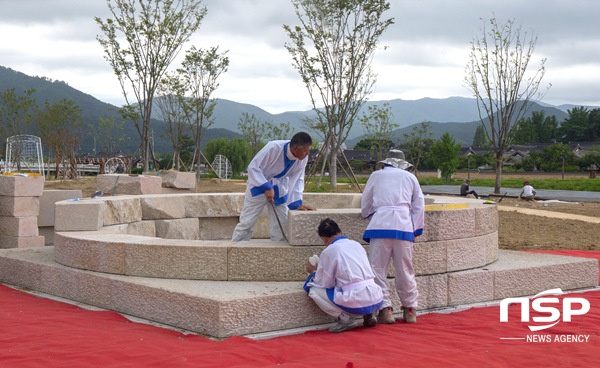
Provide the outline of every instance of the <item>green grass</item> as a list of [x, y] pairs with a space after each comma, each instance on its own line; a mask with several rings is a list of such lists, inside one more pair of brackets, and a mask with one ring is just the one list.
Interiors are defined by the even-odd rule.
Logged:
[[[536, 189], [569, 190], [574, 191], [600, 191], [600, 180], [592, 179], [585, 179], [581, 178], [575, 179], [539, 179], [517, 178], [512, 178], [508, 179], [502, 179], [501, 184], [502, 187], [513, 188], [522, 188], [525, 180], [529, 181], [532, 186]], [[495, 179], [472, 179], [471, 186], [476, 186], [495, 187]], [[446, 185], [446, 180], [441, 178], [427, 178], [427, 184], [423, 179], [419, 179], [419, 183], [422, 185]], [[460, 185], [465, 181], [461, 179], [450, 179], [447, 185]]]

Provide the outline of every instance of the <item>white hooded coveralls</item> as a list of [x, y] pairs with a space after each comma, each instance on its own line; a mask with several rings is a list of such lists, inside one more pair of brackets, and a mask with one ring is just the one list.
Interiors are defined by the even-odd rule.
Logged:
[[415, 237], [423, 233], [424, 219], [424, 198], [418, 182], [415, 176], [409, 172], [387, 165], [383, 169], [372, 173], [363, 192], [361, 205], [363, 218], [372, 217], [363, 236], [364, 240], [370, 243], [369, 259], [376, 277], [375, 281], [382, 288], [384, 300], [382, 308], [391, 306], [387, 278], [387, 273], [392, 257], [394, 261], [396, 288], [403, 306], [407, 308], [416, 308], [418, 301], [418, 295], [412, 260], [413, 244]]
[[[275, 193], [274, 202], [277, 213], [283, 227], [287, 226], [287, 216], [288, 208], [295, 209], [302, 204], [302, 194], [304, 187], [304, 174], [308, 156], [300, 160], [293, 156], [289, 147], [289, 141], [271, 141], [264, 146], [252, 160], [248, 167], [248, 179], [243, 208], [241, 213], [239, 222], [234, 230], [232, 241], [237, 242], [250, 240], [256, 223], [267, 203], [264, 192], [273, 188]], [[271, 240], [276, 241], [284, 240], [283, 236], [273, 212], [273, 208], [270, 204], [268, 207], [271, 232]]]
[[359, 315], [369, 314], [381, 307], [383, 296], [381, 289], [374, 281], [375, 276], [372, 271], [367, 255], [363, 247], [357, 242], [340, 235], [321, 253], [318, 266], [316, 272], [310, 275], [305, 284], [305, 289], [309, 295], [322, 310], [333, 317], [338, 317], [342, 311], [350, 314]]

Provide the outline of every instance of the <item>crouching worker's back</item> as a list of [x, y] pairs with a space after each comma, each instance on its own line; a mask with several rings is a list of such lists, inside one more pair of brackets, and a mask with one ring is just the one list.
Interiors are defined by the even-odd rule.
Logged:
[[319, 224], [318, 233], [327, 248], [321, 253], [317, 266], [307, 262], [307, 272], [311, 274], [305, 283], [304, 288], [315, 302], [325, 313], [338, 318], [338, 324], [328, 331], [333, 332], [343, 332], [358, 326], [355, 316], [363, 316], [363, 326], [372, 327], [377, 324], [376, 318], [372, 313], [378, 311], [382, 305], [383, 297], [381, 289], [374, 281], [375, 276], [372, 270], [365, 250], [358, 242], [350, 240], [343, 235], [337, 223], [330, 219], [325, 219]]

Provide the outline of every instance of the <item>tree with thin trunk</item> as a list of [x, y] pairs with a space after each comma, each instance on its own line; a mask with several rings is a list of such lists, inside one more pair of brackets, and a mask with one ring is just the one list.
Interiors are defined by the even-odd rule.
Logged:
[[[541, 99], [545, 93], [537, 93], [545, 72], [545, 58], [541, 60], [540, 66], [533, 73], [526, 73], [537, 42], [537, 36], [522, 31], [520, 26], [515, 26], [513, 20], [509, 20], [506, 24], [499, 24], [496, 19], [492, 18], [481, 27], [481, 35], [475, 37], [471, 43], [470, 59], [466, 67], [465, 83], [467, 88], [472, 92], [477, 101], [479, 113], [486, 135], [495, 155], [495, 167], [496, 171], [495, 194], [500, 193], [501, 178], [504, 152], [511, 143], [517, 126], [516, 122], [524, 115], [529, 107], [530, 100], [537, 96], [537, 100]], [[489, 21], [491, 29], [485, 27]]]
[[[36, 99], [32, 96], [35, 92], [34, 88], [24, 91], [22, 95], [15, 92], [15, 88], [11, 88], [0, 93], [0, 139], [3, 146], [7, 138], [14, 136], [25, 135], [29, 133], [34, 121], [37, 108]], [[21, 158], [22, 154], [20, 145], [16, 145], [10, 149], [14, 161], [17, 165], [17, 170], [21, 172]]]
[[383, 151], [390, 148], [390, 140], [393, 130], [398, 128], [400, 124], [392, 123], [394, 116], [388, 103], [384, 103], [382, 108], [380, 108], [376, 105], [369, 106], [367, 111], [363, 111], [363, 115], [359, 119], [363, 128], [366, 132], [363, 136], [364, 139], [368, 139], [372, 143], [372, 147], [375, 151], [375, 155], [378, 161], [383, 160]]
[[[183, 46], [200, 26], [202, 20], [206, 13], [206, 7], [202, 5], [202, 0], [107, 0], [107, 5], [113, 17], [105, 20], [97, 17], [95, 19], [105, 37], [98, 36], [97, 39], [105, 51], [105, 58], [110, 64], [120, 83], [126, 101], [125, 110], [130, 113], [142, 141], [142, 154], [145, 172], [149, 169], [150, 138], [149, 134], [153, 100], [161, 79]], [[135, 108], [129, 96], [132, 91], [137, 103]]]
[[201, 161], [201, 142], [204, 131], [213, 124], [212, 114], [217, 103], [217, 99], [211, 97], [213, 93], [219, 86], [217, 79], [228, 70], [229, 60], [226, 55], [227, 51], [218, 54], [218, 47], [213, 47], [207, 50], [197, 49], [193, 46], [187, 51], [181, 66], [177, 71], [189, 97], [183, 100], [183, 104], [188, 124], [192, 130], [196, 142], [195, 157], [195, 162], [198, 163], [196, 173], [197, 181], [200, 181], [200, 174], [199, 165]]
[[431, 148], [435, 142], [431, 137], [433, 133], [430, 122], [425, 121], [414, 126], [410, 134], [406, 133], [403, 134], [401, 146], [409, 149], [405, 153], [406, 158], [413, 166], [415, 172], [418, 172], [419, 165], [427, 160], [431, 154]]
[[337, 155], [351, 128], [361, 108], [371, 96], [376, 77], [371, 68], [374, 53], [379, 44], [379, 40], [384, 31], [393, 23], [393, 19], [384, 19], [383, 15], [391, 6], [386, 0], [292, 0], [296, 14], [302, 25], [294, 27], [283, 25], [291, 42], [284, 45], [293, 58], [293, 63], [308, 91], [316, 117], [306, 125], [312, 130], [325, 135], [333, 134], [337, 139], [331, 141], [329, 161], [330, 171], [330, 183], [334, 188], [337, 184]]
[[75, 151], [81, 142], [81, 131], [80, 127], [84, 124], [81, 113], [83, 110], [72, 101], [62, 98], [61, 100], [55, 101], [51, 104], [47, 100], [43, 109], [38, 110], [37, 119], [41, 134], [41, 138], [44, 143], [54, 155], [55, 161], [55, 178], [61, 177], [61, 166], [63, 179], [71, 178], [76, 179], [77, 175], [75, 156]]
[[457, 171], [459, 164], [459, 159], [458, 154], [459, 154], [461, 145], [447, 132], [441, 136], [439, 140], [434, 143], [431, 148], [432, 159], [437, 168], [441, 171], [442, 176], [446, 178], [446, 184], [447, 186], [450, 176]]
[[243, 113], [238, 124], [238, 128], [248, 143], [252, 153], [252, 157], [254, 157], [266, 142], [267, 136], [271, 123], [268, 121], [263, 122], [253, 114]]
[[179, 172], [181, 163], [180, 154], [184, 136], [188, 133], [189, 129], [186, 118], [185, 105], [185, 89], [177, 73], [167, 73], [163, 78], [157, 92], [156, 103], [160, 112], [159, 117], [164, 122], [163, 129], [164, 133], [160, 137], [166, 137], [170, 142], [173, 148], [173, 165]]
[[107, 153], [117, 152], [122, 146], [130, 142], [131, 138], [123, 135], [125, 121], [116, 121], [113, 116], [106, 118], [99, 118], [99, 123], [95, 126], [91, 124], [88, 125], [89, 133], [93, 138], [95, 143], [94, 150], [97, 142], [101, 150], [105, 151]]

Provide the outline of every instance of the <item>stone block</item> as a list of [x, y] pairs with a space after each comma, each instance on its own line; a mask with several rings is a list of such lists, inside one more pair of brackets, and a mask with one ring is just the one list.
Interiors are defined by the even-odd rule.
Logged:
[[195, 240], [199, 239], [199, 219], [195, 218], [190, 218], [188, 219], [157, 220], [156, 219], [155, 224], [157, 237], [167, 239], [174, 239]]
[[362, 195], [358, 193], [336, 193], [334, 196], [329, 193], [303, 193], [303, 204], [312, 207], [319, 209], [334, 209], [357, 208], [361, 208], [361, 201]]
[[42, 194], [44, 183], [44, 178], [40, 176], [40, 177], [7, 176], [4, 175], [0, 175], [0, 196], [19, 197], [40, 197]]
[[162, 187], [161, 192], [161, 194], [184, 194], [191, 193], [191, 191], [192, 190], [188, 189], [168, 188]]
[[127, 234], [132, 235], [144, 236], [151, 237], [156, 237], [156, 232], [155, 221], [150, 220], [148, 221], [142, 221], [130, 223], [127, 230]]
[[216, 217], [211, 217], [207, 218], [199, 218], [199, 240], [231, 240], [235, 226], [239, 223], [239, 217], [224, 217], [220, 218]]
[[44, 190], [39, 202], [39, 207], [38, 226], [42, 227], [51, 226], [53, 227], [55, 223], [55, 203], [61, 201], [76, 198], [82, 198], [82, 190]]
[[[141, 198], [142, 214], [142, 219], [145, 220], [170, 219], [180, 219], [186, 217], [185, 204], [188, 196], [178, 195], [166, 195], [162, 196], [150, 196]], [[194, 216], [186, 216], [189, 217], [196, 217]]]
[[98, 230], [99, 235], [100, 234], [127, 234], [128, 228], [128, 224], [120, 224], [116, 225], [104, 226], [102, 228]]
[[498, 259], [498, 235], [497, 231], [487, 235], [484, 235], [486, 246], [486, 264], [492, 263]]
[[54, 227], [52, 226], [40, 226], [38, 227], [39, 231], [39, 235], [44, 237], [45, 241], [45, 245], [49, 246], [54, 244]]
[[465, 209], [425, 211], [424, 234], [417, 239], [418, 242], [447, 240], [467, 238], [475, 236], [475, 210], [472, 208]]
[[0, 196], [0, 216], [19, 217], [37, 217], [39, 213], [39, 206], [40, 202], [39, 197], [20, 197], [4, 196]]
[[119, 224], [125, 224], [133, 222], [137, 222], [142, 220], [142, 211], [141, 200], [138, 198], [133, 198], [113, 197], [109, 199], [102, 199], [105, 203], [104, 226]]
[[420, 310], [444, 307], [448, 305], [448, 274], [440, 274], [438, 275], [418, 276], [416, 279], [417, 287], [419, 295], [418, 300], [418, 305], [417, 309]]
[[122, 235], [118, 234], [99, 234], [95, 232], [63, 233], [55, 232], [55, 261], [63, 265], [87, 270], [119, 274], [124, 274], [124, 262], [125, 248]]
[[104, 224], [105, 206], [105, 202], [97, 199], [86, 199], [77, 201], [64, 201], [55, 203], [55, 231], [95, 231], [101, 228]]
[[160, 170], [160, 176], [162, 179], [162, 186], [167, 188], [190, 189], [196, 189], [196, 174], [193, 172], [182, 172], [174, 170]]
[[[254, 230], [252, 235], [252, 239], [270, 239], [270, 233], [271, 233], [269, 220], [268, 215], [261, 215], [255, 225]], [[283, 230], [286, 230], [285, 226]]]
[[45, 245], [44, 236], [13, 237], [13, 236], [0, 235], [0, 249], [23, 248], [43, 247]]
[[228, 242], [190, 241], [183, 244], [179, 241], [163, 239], [148, 239], [133, 243], [128, 243], [125, 247], [126, 251], [125, 274], [133, 276], [144, 276], [162, 278], [172, 278], [193, 280], [197, 279], [210, 280], [227, 280], [227, 246]]
[[[33, 254], [33, 257], [29, 254], [25, 254], [22, 252], [27, 251], [28, 253], [33, 249], [16, 249], [12, 250], [5, 250], [0, 253], [0, 282], [11, 284], [35, 290], [39, 290], [40, 286], [42, 267], [39, 263], [29, 261], [32, 257], [33, 259], [38, 254]], [[45, 247], [37, 248], [34, 250], [44, 249]]]
[[475, 238], [450, 240], [446, 241], [447, 257], [447, 272], [457, 271], [472, 268], [484, 266], [486, 263], [486, 255], [487, 245], [485, 237], [473, 237]]
[[37, 224], [37, 217], [10, 217], [2, 216], [0, 219], [0, 235], [15, 237], [35, 237], [39, 236], [39, 232]]
[[441, 240], [440, 242], [414, 243], [413, 248], [413, 254], [412, 263], [416, 275], [424, 275], [442, 273], [446, 272], [447, 266], [447, 256], [446, 258], [447, 250], [447, 242]]
[[194, 194], [185, 196], [185, 217], [230, 217], [239, 216], [243, 207], [244, 197], [244, 193], [212, 193], [210, 194]]
[[302, 281], [306, 279], [306, 264], [309, 258], [315, 254], [320, 255], [326, 246], [291, 247], [286, 241], [279, 242], [265, 241], [253, 241], [251, 242], [240, 242], [229, 248], [228, 255], [228, 280], [233, 281]]
[[102, 174], [97, 176], [97, 191], [103, 191], [105, 196], [111, 196], [114, 188], [114, 195], [138, 195], [161, 194], [161, 189], [162, 179], [157, 176], [134, 175], [120, 174]]
[[494, 300], [494, 272], [487, 270], [477, 269], [475, 270], [463, 271], [448, 274], [448, 305], [451, 306], [489, 301]]
[[475, 224], [476, 234], [479, 235], [494, 233], [498, 230], [498, 211], [496, 205], [481, 205], [486, 207], [475, 207]]
[[320, 222], [324, 219], [328, 217], [335, 221], [339, 225], [343, 232], [349, 239], [357, 241], [363, 244], [367, 243], [363, 241], [362, 236], [370, 220], [363, 219], [359, 209], [327, 209], [329, 210], [309, 211], [289, 211], [288, 215], [287, 234], [288, 239], [291, 245], [313, 245], [317, 246], [323, 243], [317, 233], [317, 229]]

